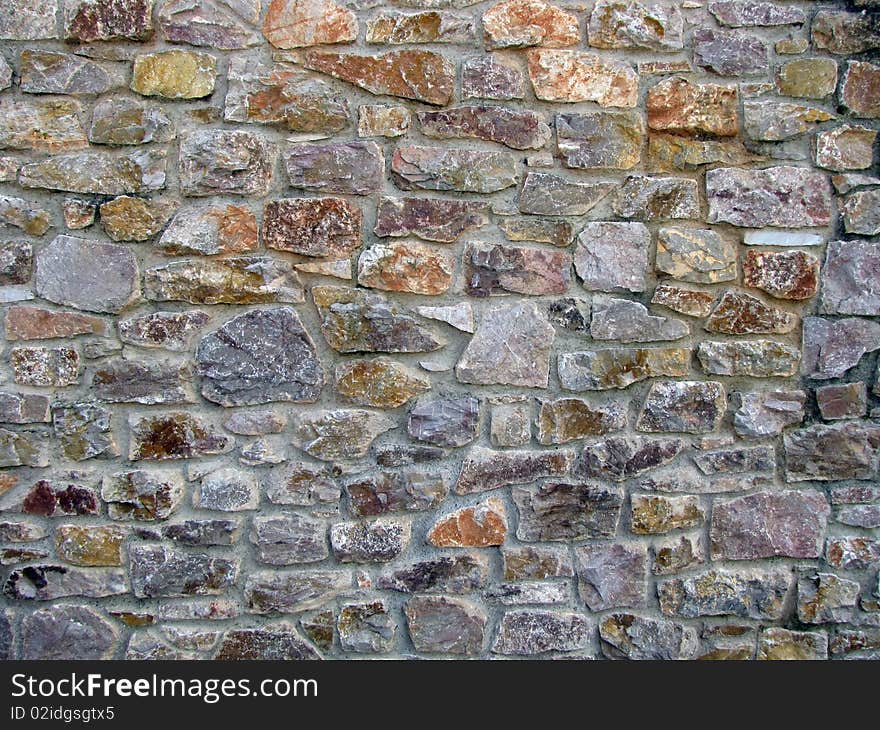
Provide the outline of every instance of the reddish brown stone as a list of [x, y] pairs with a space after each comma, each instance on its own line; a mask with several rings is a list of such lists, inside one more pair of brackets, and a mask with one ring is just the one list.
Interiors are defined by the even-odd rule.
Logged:
[[847, 66], [840, 92], [842, 102], [855, 116], [863, 118], [880, 118], [880, 66], [865, 62], [857, 61], [850, 61]]
[[679, 313], [695, 317], [708, 317], [716, 297], [711, 293], [698, 290], [689, 289], [666, 283], [660, 283], [654, 291], [651, 303], [663, 305]]
[[362, 211], [342, 198], [298, 198], [272, 201], [266, 204], [263, 215], [262, 239], [266, 247], [316, 257], [342, 258], [348, 255], [361, 244]]
[[463, 234], [480, 228], [488, 223], [488, 206], [484, 203], [468, 201], [430, 198], [398, 198], [382, 197], [377, 208], [374, 232], [377, 236], [403, 236], [411, 234], [425, 240], [451, 244]]
[[25, 496], [22, 505], [22, 510], [25, 514], [50, 517], [57, 515], [90, 515], [99, 513], [98, 498], [94, 491], [88, 488], [71, 484], [61, 487], [53, 486], [49, 481], [41, 480], [34, 484]]
[[604, 59], [598, 55], [566, 50], [549, 50], [539, 49], [528, 52], [528, 72], [537, 98], [544, 101], [559, 102], [571, 102], [594, 101], [604, 107], [635, 107], [638, 102], [638, 76], [628, 63]]
[[61, 312], [27, 306], [13, 306], [7, 312], [5, 322], [6, 340], [26, 340], [64, 338], [84, 334], [105, 334], [105, 321], [97, 317], [71, 312]]
[[791, 332], [797, 324], [798, 319], [796, 315], [763, 302], [754, 296], [738, 291], [726, 291], [706, 322], [705, 329], [710, 332], [738, 335], [751, 334], [782, 334]]
[[318, 71], [346, 81], [377, 95], [385, 94], [420, 101], [441, 106], [448, 104], [454, 91], [455, 67], [452, 63], [439, 54], [424, 50], [401, 50], [373, 56], [345, 53], [338, 53], [318, 51], [307, 51], [302, 62], [306, 68]]
[[406, 292], [417, 294], [436, 295], [446, 292], [452, 284], [452, 276], [454, 269], [454, 262], [451, 255], [436, 250], [424, 244], [400, 242], [380, 242], [363, 251], [358, 259], [358, 283], [364, 286], [390, 291]]
[[425, 136], [438, 139], [473, 138], [500, 143], [514, 149], [540, 149], [551, 139], [551, 131], [542, 115], [528, 110], [513, 110], [497, 106], [471, 105], [438, 111], [420, 112], [418, 116], [422, 132]]
[[152, 36], [153, 30], [152, 18], [153, 0], [68, 0], [65, 5], [64, 32], [66, 40], [86, 43], [122, 39], [140, 41], [147, 40]]
[[330, 0], [271, 0], [263, 27], [263, 32], [268, 41], [277, 48], [289, 49], [316, 45], [353, 42], [357, 37], [358, 27], [357, 18], [354, 12]]
[[743, 263], [744, 285], [760, 289], [777, 298], [796, 300], [808, 299], [817, 293], [819, 280], [819, 260], [814, 255], [801, 251], [765, 252], [749, 250]]
[[738, 96], [736, 87], [711, 84], [694, 84], [682, 78], [671, 78], [663, 81], [648, 92], [646, 103], [649, 128], [657, 130], [665, 130], [688, 134], [706, 133], [726, 137], [736, 136], [738, 132]]
[[498, 498], [490, 498], [479, 504], [464, 508], [438, 520], [430, 530], [427, 537], [428, 543], [436, 547], [482, 547], [502, 545], [507, 531], [507, 523], [504, 505]]
[[504, 0], [495, 4], [484, 13], [482, 19], [487, 48], [496, 48], [532, 46], [557, 47], [576, 45], [580, 42], [579, 22], [576, 15], [541, 0]]

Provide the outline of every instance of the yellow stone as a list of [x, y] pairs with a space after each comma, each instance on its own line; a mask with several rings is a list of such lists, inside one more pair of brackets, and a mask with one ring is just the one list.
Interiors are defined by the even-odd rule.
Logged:
[[55, 530], [55, 545], [57, 557], [71, 564], [90, 567], [122, 565], [122, 545], [127, 533], [126, 529], [117, 525], [99, 526], [61, 525]]
[[189, 51], [173, 50], [137, 56], [134, 61], [131, 89], [144, 96], [160, 96], [171, 99], [195, 99], [209, 96], [214, 92], [216, 77], [216, 60], [211, 54]]

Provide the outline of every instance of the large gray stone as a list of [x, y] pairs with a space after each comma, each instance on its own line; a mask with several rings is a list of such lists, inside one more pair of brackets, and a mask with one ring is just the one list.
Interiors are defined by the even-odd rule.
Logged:
[[112, 658], [118, 639], [118, 630], [91, 607], [59, 604], [32, 612], [23, 619], [21, 630], [22, 638], [21, 658], [28, 660], [99, 660]]

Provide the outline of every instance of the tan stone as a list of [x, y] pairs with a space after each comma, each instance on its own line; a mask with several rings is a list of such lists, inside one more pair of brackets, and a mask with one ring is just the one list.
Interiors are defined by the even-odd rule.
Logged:
[[371, 360], [359, 360], [338, 365], [335, 372], [335, 386], [337, 391], [344, 399], [356, 404], [380, 408], [397, 408], [412, 398], [430, 389], [430, 381], [389, 358], [376, 358]]
[[409, 128], [411, 116], [409, 110], [401, 106], [371, 105], [361, 105], [358, 109], [358, 136], [363, 137], [381, 136], [388, 137], [399, 137], [405, 135]]
[[451, 287], [454, 268], [454, 261], [451, 255], [434, 249], [427, 245], [413, 242], [379, 242], [361, 252], [358, 262], [358, 283], [364, 286], [390, 291], [405, 292], [417, 294], [434, 295], [446, 292]]
[[505, 0], [495, 4], [484, 13], [482, 19], [487, 48], [494, 48], [533, 46], [558, 47], [577, 45], [580, 41], [580, 35], [578, 19], [576, 15], [541, 0]]
[[663, 172], [677, 170], [692, 170], [704, 165], [718, 163], [735, 166], [762, 161], [767, 158], [751, 153], [740, 141], [728, 138], [720, 139], [699, 139], [669, 134], [649, 134], [646, 167], [653, 172]]
[[837, 84], [837, 64], [833, 59], [823, 58], [807, 58], [789, 61], [781, 66], [776, 77], [776, 83], [779, 93], [789, 96], [804, 98], [823, 98], [834, 92]]
[[815, 161], [818, 166], [837, 172], [868, 169], [872, 166], [874, 144], [878, 134], [876, 130], [854, 125], [844, 125], [834, 129], [822, 132], [817, 135], [815, 145]]
[[631, 530], [634, 534], [645, 535], [663, 534], [673, 530], [693, 527], [702, 523], [705, 518], [705, 512], [699, 502], [699, 498], [695, 496], [631, 495]]
[[354, 12], [330, 0], [271, 0], [263, 26], [263, 34], [272, 45], [278, 48], [287, 49], [327, 44], [346, 43], [356, 40], [358, 31], [357, 17]]
[[676, 77], [662, 81], [648, 92], [646, 103], [649, 128], [688, 134], [706, 133], [724, 137], [736, 136], [738, 132], [737, 87], [712, 84], [694, 84], [685, 79]]
[[665, 306], [679, 313], [694, 317], [708, 317], [715, 299], [715, 295], [709, 292], [690, 289], [666, 283], [660, 283], [654, 291], [651, 303]]
[[55, 530], [55, 546], [57, 557], [74, 565], [91, 567], [104, 566], [118, 566], [123, 564], [122, 547], [127, 531], [124, 527], [114, 525], [106, 526], [62, 525]]
[[528, 71], [536, 96], [543, 101], [562, 102], [596, 101], [602, 107], [635, 107], [638, 102], [638, 76], [628, 63], [604, 59], [598, 55], [569, 50], [549, 50], [537, 49], [528, 52]]
[[428, 533], [427, 540], [430, 545], [437, 547], [484, 547], [501, 545], [504, 541], [507, 530], [507, 522], [504, 504], [500, 499], [492, 497], [474, 506], [463, 508], [438, 520]]
[[159, 234], [177, 209], [177, 203], [173, 202], [125, 196], [121, 196], [100, 206], [101, 222], [109, 237], [115, 241], [145, 241]]
[[137, 56], [134, 61], [131, 89], [144, 96], [160, 96], [171, 99], [195, 99], [210, 96], [214, 90], [217, 74], [215, 57], [206, 53], [178, 50], [172, 50]]

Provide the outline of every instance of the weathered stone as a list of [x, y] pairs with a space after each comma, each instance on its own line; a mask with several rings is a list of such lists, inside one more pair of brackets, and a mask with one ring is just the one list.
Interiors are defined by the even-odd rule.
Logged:
[[314, 344], [294, 309], [284, 308], [253, 310], [227, 321], [220, 329], [207, 335], [201, 340], [196, 355], [199, 372], [203, 379], [201, 391], [206, 399], [224, 406], [249, 405], [276, 401], [297, 402], [314, 402], [319, 397], [324, 379], [323, 370], [318, 360]]
[[79, 118], [82, 109], [77, 101], [64, 99], [34, 102], [10, 102], [4, 106], [4, 114], [0, 122], [0, 149], [31, 150], [52, 153], [81, 149], [89, 145]]
[[347, 100], [333, 88], [322, 82], [305, 77], [301, 72], [280, 66], [265, 66], [244, 58], [233, 57], [230, 61], [228, 76], [228, 88], [225, 100], [224, 120], [232, 122], [248, 122], [275, 125], [295, 133], [327, 136], [341, 131], [349, 126], [349, 108]]
[[383, 54], [371, 55], [309, 51], [304, 56], [303, 64], [306, 68], [324, 73], [355, 85], [377, 95], [387, 95], [410, 99], [444, 107], [452, 98], [454, 86], [454, 66], [449, 60], [434, 52], [425, 50], [399, 50]]
[[649, 660], [671, 660], [692, 659], [696, 654], [698, 646], [698, 637], [695, 629], [664, 620], [659, 620], [622, 613], [614, 613], [603, 619], [599, 625], [599, 635], [603, 654], [612, 659]]
[[13, 72], [5, 58], [0, 57], [0, 90], [4, 90], [12, 86], [12, 82]]
[[590, 544], [575, 548], [575, 569], [578, 580], [578, 591], [581, 598], [593, 612], [618, 607], [635, 607], [644, 605], [646, 600], [646, 549], [620, 543]]
[[159, 415], [131, 416], [129, 419], [130, 435], [129, 459], [133, 461], [144, 459], [153, 460], [183, 459], [215, 454], [224, 453], [232, 448], [233, 440], [217, 431], [213, 426], [196, 416], [183, 412], [171, 412]]
[[[95, 492], [91, 489], [73, 484], [68, 484], [63, 488], [56, 486], [45, 480], [40, 480], [34, 484], [24, 497], [22, 504], [22, 511], [26, 514], [48, 517], [64, 515], [93, 515], [99, 513], [99, 501]], [[14, 542], [19, 541], [13, 536], [4, 536], [4, 540], [8, 540]], [[45, 534], [38, 534], [36, 539], [42, 538]], [[27, 539], [35, 539], [30, 535]]]
[[317, 45], [352, 42], [356, 40], [358, 31], [357, 17], [354, 12], [330, 0], [271, 0], [263, 26], [263, 34], [270, 43], [277, 48], [288, 49]]
[[119, 312], [138, 294], [138, 269], [134, 254], [127, 248], [107, 243], [95, 243], [70, 236], [59, 236], [37, 254], [34, 280], [36, 292], [44, 299], [91, 312]]
[[26, 522], [4, 522], [0, 524], [0, 533], [4, 542], [20, 543], [23, 542], [32, 542], [43, 539], [48, 535], [48, 531], [44, 527]]
[[142, 41], [151, 38], [153, 29], [152, 20], [153, 0], [110, 0], [99, 2], [92, 0], [68, 0], [64, 7], [64, 36], [66, 40], [90, 43], [95, 41], [126, 40]]
[[381, 577], [378, 583], [380, 588], [407, 593], [430, 591], [459, 594], [466, 593], [485, 587], [488, 581], [489, 568], [487, 559], [477, 553], [441, 557], [420, 561]]
[[19, 184], [25, 188], [35, 188], [101, 195], [143, 194], [165, 188], [166, 151], [161, 149], [137, 151], [119, 155], [105, 152], [86, 152], [52, 157], [46, 160], [26, 164], [20, 169]]
[[760, 289], [778, 298], [797, 300], [807, 299], [815, 295], [818, 289], [819, 279], [819, 261], [817, 257], [801, 251], [768, 252], [748, 251], [743, 263], [743, 280], [745, 285]]
[[636, 175], [629, 177], [618, 191], [613, 204], [614, 213], [622, 218], [650, 221], [676, 219], [695, 219], [700, 217], [700, 207], [696, 181], [688, 179], [671, 177], [648, 177]]
[[690, 350], [683, 348], [615, 348], [611, 349], [564, 353], [558, 355], [558, 373], [563, 389], [577, 391], [586, 390], [604, 390], [614, 388], [623, 388], [650, 377], [671, 376], [685, 376], [689, 373]]
[[36, 5], [30, 0], [9, 0], [0, 10], [0, 38], [7, 40], [28, 40], [53, 39], [58, 37], [57, 32], [56, 18], [59, 8], [59, 0], [47, 0]]
[[726, 410], [726, 400], [724, 387], [721, 383], [710, 381], [664, 381], [653, 384], [648, 394], [636, 425], [637, 430], [652, 432], [710, 433], [718, 428]]
[[260, 614], [281, 613], [294, 613], [318, 608], [347, 590], [351, 584], [351, 574], [343, 571], [326, 571], [315, 571], [281, 572], [277, 571], [257, 572], [248, 575], [245, 585], [245, 600], [249, 611]]
[[269, 501], [275, 504], [310, 506], [316, 504], [337, 503], [341, 495], [341, 490], [337, 484], [331, 477], [327, 470], [322, 467], [314, 467], [304, 464], [295, 464], [278, 471], [274, 471], [266, 487], [266, 491]]
[[562, 613], [534, 610], [516, 610], [505, 612], [501, 620], [498, 636], [492, 648], [493, 652], [508, 655], [535, 655], [547, 652], [567, 652], [586, 648], [590, 641], [590, 626], [585, 616], [575, 613]]
[[589, 328], [590, 312], [590, 303], [585, 299], [577, 297], [565, 297], [548, 303], [546, 310], [550, 322], [558, 328], [571, 332], [587, 332]]
[[261, 0], [200, 0], [196, 4], [189, 0], [166, 0], [159, 9], [158, 22], [166, 39], [173, 43], [181, 43], [224, 50], [242, 49], [259, 44], [263, 40], [255, 27], [260, 21]]
[[804, 11], [797, 7], [784, 6], [768, 2], [762, 2], [754, 0], [724, 0], [717, 2], [711, 2], [708, 7], [709, 11], [721, 25], [732, 27], [761, 27], [797, 24], [798, 25], [805, 23], [806, 19]]
[[158, 96], [169, 99], [196, 99], [210, 96], [214, 90], [217, 76], [216, 57], [206, 53], [180, 50], [170, 50], [136, 56], [134, 60], [131, 85], [132, 90], [144, 96]]
[[41, 235], [47, 231], [50, 226], [50, 217], [48, 211], [37, 207], [23, 199], [4, 195], [0, 195], [0, 227], [9, 226], [14, 226], [31, 235]]
[[484, 491], [512, 484], [528, 483], [540, 478], [565, 476], [573, 460], [573, 453], [569, 451], [495, 451], [481, 447], [474, 447], [464, 461], [455, 488], [456, 494], [467, 494]]
[[6, 310], [5, 329], [6, 339], [10, 341], [61, 338], [68, 338], [83, 334], [104, 334], [106, 329], [104, 319], [72, 312], [60, 312], [31, 306], [13, 306]]
[[830, 648], [832, 655], [846, 659], [877, 659], [880, 654], [880, 631], [867, 629], [853, 631], [837, 630], [830, 642]]
[[216, 660], [224, 661], [235, 660], [245, 660], [282, 661], [319, 659], [320, 657], [313, 647], [299, 636], [291, 624], [281, 623], [252, 628], [230, 630], [225, 633], [213, 657]]
[[366, 563], [387, 562], [393, 560], [408, 546], [410, 538], [410, 526], [408, 522], [388, 519], [378, 519], [370, 522], [359, 522], [337, 523], [330, 527], [330, 541], [334, 556], [340, 563]]
[[534, 546], [524, 547], [501, 548], [503, 563], [503, 578], [508, 581], [535, 580], [558, 577], [572, 577], [573, 569], [567, 550], [552, 547]]
[[314, 411], [302, 414], [295, 419], [293, 442], [296, 447], [321, 460], [330, 461], [338, 459], [355, 459], [365, 456], [372, 442], [383, 433], [397, 427], [396, 421], [384, 415], [360, 409], [335, 409]]
[[501, 403], [493, 405], [491, 410], [490, 439], [493, 446], [521, 446], [527, 444], [531, 437], [531, 408], [526, 402], [514, 402], [512, 403]]
[[0, 243], [0, 287], [12, 284], [25, 284], [30, 280], [33, 262], [33, 247], [28, 241], [9, 241]]
[[807, 376], [813, 379], [828, 379], [838, 377], [851, 368], [857, 366], [864, 354], [880, 348], [880, 325], [870, 320], [854, 318], [831, 320], [814, 317], [805, 317], [803, 324], [803, 339], [804, 353], [802, 369]]
[[874, 539], [858, 536], [829, 538], [826, 548], [825, 560], [830, 566], [847, 570], [863, 570], [876, 567], [877, 562], [880, 558], [880, 541]]
[[137, 598], [158, 597], [176, 597], [198, 595], [213, 595], [222, 593], [234, 583], [238, 572], [238, 561], [217, 557], [202, 553], [193, 553], [174, 550], [162, 545], [134, 545], [128, 548], [132, 592]]
[[313, 274], [350, 281], [352, 278], [352, 267], [350, 259], [341, 259], [337, 260], [328, 260], [308, 261], [294, 264], [294, 269], [298, 272], [309, 274]]
[[862, 235], [874, 235], [880, 232], [880, 213], [878, 213], [878, 202], [880, 202], [880, 190], [872, 189], [871, 190], [859, 191], [849, 194], [842, 202], [838, 200], [838, 206], [844, 220], [844, 228], [846, 232]]
[[522, 218], [506, 218], [497, 223], [509, 241], [531, 241], [549, 243], [563, 248], [570, 244], [574, 236], [573, 226], [569, 221], [561, 220], [536, 219], [526, 217]]
[[106, 526], [90, 527], [75, 525], [60, 525], [55, 532], [55, 546], [57, 557], [73, 565], [92, 567], [99, 566], [119, 566], [123, 564], [122, 547], [127, 531], [119, 526]]
[[[483, 318], [456, 366], [456, 377], [460, 382], [476, 384], [503, 384], [527, 387], [547, 387], [549, 379], [549, 356], [556, 332], [536, 305], [528, 303], [521, 304], [491, 309]], [[500, 337], [506, 345], [499, 348]]]
[[849, 125], [845, 125], [820, 133], [816, 136], [815, 147], [815, 160], [817, 165], [826, 169], [839, 172], [850, 170], [862, 170], [870, 168], [873, 162], [873, 148], [878, 133], [874, 130], [859, 126]]
[[857, 418], [865, 415], [867, 407], [867, 385], [863, 382], [824, 386], [816, 389], [817, 404], [823, 419], [828, 420], [837, 420], [851, 418]]
[[503, 544], [507, 531], [507, 519], [503, 502], [499, 498], [491, 497], [476, 505], [462, 508], [438, 519], [427, 533], [427, 543], [435, 547], [481, 547], [494, 546]]
[[518, 205], [520, 212], [538, 215], [561, 215], [580, 216], [586, 214], [611, 192], [616, 187], [615, 183], [607, 182], [585, 183], [576, 182], [560, 176], [549, 173], [528, 172], [525, 178], [519, 196]]
[[687, 578], [672, 578], [658, 583], [658, 594], [661, 611], [667, 615], [689, 618], [701, 616], [717, 616], [730, 615], [753, 619], [776, 620], [781, 618], [785, 609], [784, 604], [792, 582], [789, 570], [743, 571], [726, 571], [711, 569]]
[[628, 63], [604, 59], [596, 55], [578, 51], [539, 49], [527, 53], [529, 75], [536, 97], [542, 101], [557, 102], [573, 102], [593, 101], [604, 107], [633, 107], [637, 106], [638, 86], [638, 76]]
[[265, 138], [250, 132], [239, 130], [202, 129], [191, 132], [183, 137], [180, 144], [180, 185], [182, 194], [186, 196], [209, 196], [221, 194], [262, 196], [268, 193], [273, 170], [272, 146]]
[[358, 283], [364, 286], [383, 290], [428, 295], [435, 295], [445, 293], [451, 286], [454, 263], [451, 255], [437, 251], [426, 245], [409, 242], [379, 242], [361, 252], [358, 262]]
[[76, 349], [65, 347], [52, 348], [44, 347], [16, 347], [9, 352], [9, 360], [15, 382], [20, 385], [27, 385], [39, 387], [62, 387], [78, 383], [80, 378], [80, 356]]
[[119, 338], [126, 343], [147, 348], [160, 348], [180, 352], [188, 349], [190, 341], [207, 322], [209, 317], [206, 313], [198, 311], [186, 312], [156, 312], [118, 321]]
[[738, 130], [738, 96], [736, 87], [713, 84], [694, 84], [683, 78], [674, 77], [663, 81], [650, 89], [646, 98], [647, 120], [650, 129], [668, 131], [691, 135], [703, 133], [725, 137], [737, 136]]
[[[45, 435], [36, 433], [18, 433], [4, 429], [0, 429], [0, 468], [21, 466], [44, 467], [49, 465], [48, 446], [48, 440]], [[13, 486], [17, 480], [9, 482], [7, 477], [3, 479], [4, 492]]]
[[792, 391], [779, 390], [766, 392], [759, 391], [741, 394], [739, 406], [734, 414], [733, 424], [736, 432], [743, 436], [757, 437], [779, 435], [785, 427], [799, 423], [803, 420], [806, 394], [798, 390]]
[[701, 366], [707, 373], [719, 375], [761, 377], [790, 377], [796, 373], [802, 355], [797, 348], [769, 340], [751, 340], [740, 342], [703, 342], [698, 346], [697, 353]]
[[29, 566], [10, 572], [3, 586], [3, 593], [8, 599], [44, 601], [70, 597], [101, 598], [122, 595], [128, 592], [124, 571], [112, 568], [83, 569], [57, 565], [43, 565]]
[[401, 472], [385, 472], [378, 476], [360, 478], [347, 483], [345, 488], [349, 496], [352, 512], [357, 516], [371, 516], [394, 512], [427, 510], [437, 506], [447, 496], [449, 488], [443, 475], [424, 471], [409, 470]]
[[461, 70], [461, 95], [463, 99], [474, 98], [501, 100], [522, 99], [525, 94], [525, 85], [524, 78], [518, 67], [503, 59], [492, 55], [486, 55], [464, 61]]
[[319, 315], [322, 333], [330, 346], [338, 352], [429, 352], [441, 347], [444, 343], [418, 323], [410, 313], [378, 294], [357, 289], [331, 286], [314, 286], [311, 292]]
[[609, 291], [624, 289], [634, 292], [644, 291], [648, 267], [648, 257], [651, 241], [650, 232], [642, 223], [591, 222], [586, 225], [578, 236], [574, 257], [575, 270], [588, 290]]
[[457, 107], [440, 111], [419, 112], [418, 116], [422, 132], [427, 137], [439, 139], [473, 138], [500, 143], [514, 149], [540, 149], [550, 140], [551, 131], [541, 115], [531, 111], [518, 111], [495, 106], [481, 106], [474, 105]]
[[107, 98], [98, 102], [93, 109], [88, 135], [89, 141], [95, 144], [120, 145], [138, 145], [153, 142], [169, 142], [175, 135], [173, 123], [159, 106], [146, 107], [131, 99], [119, 98]]
[[154, 301], [183, 301], [195, 304], [223, 304], [294, 303], [303, 301], [303, 290], [301, 282], [289, 262], [266, 256], [238, 256], [234, 257], [196, 260], [182, 260], [148, 269], [144, 274], [145, 297]]
[[335, 372], [335, 386], [338, 393], [347, 400], [358, 405], [382, 408], [396, 408], [429, 389], [429, 382], [404, 366], [387, 358], [355, 361], [338, 365]]
[[261, 562], [273, 565], [285, 565], [316, 562], [325, 559], [330, 554], [326, 544], [326, 526], [323, 520], [297, 514], [282, 516], [258, 516], [254, 518], [249, 540], [255, 547], [257, 559]]
[[790, 102], [764, 101], [746, 100], [743, 105], [744, 117], [744, 127], [747, 135], [753, 140], [766, 141], [784, 141], [806, 133], [812, 125], [833, 119], [834, 115], [819, 108]]
[[823, 58], [806, 58], [785, 62], [779, 69], [776, 76], [776, 85], [779, 92], [784, 95], [792, 97], [821, 99], [833, 93], [837, 85], [837, 64], [833, 59]]
[[880, 270], [880, 244], [867, 241], [833, 241], [828, 244], [824, 269], [822, 275], [822, 288], [820, 311], [830, 314], [846, 314], [875, 315], [880, 314], [880, 285], [877, 280], [876, 272]]
[[332, 647], [336, 631], [334, 610], [327, 608], [301, 617], [299, 623], [303, 631], [306, 635], [320, 650], [329, 651]]
[[61, 52], [26, 48], [20, 52], [20, 89], [26, 93], [49, 94], [98, 95], [122, 87], [125, 82], [125, 75], [119, 66], [98, 63], [82, 57]]
[[420, 596], [409, 599], [405, 605], [404, 610], [411, 639], [417, 651], [429, 653], [438, 653], [458, 655], [476, 655], [481, 652], [484, 644], [487, 619], [486, 613], [482, 609], [468, 601], [441, 596], [434, 597]]
[[876, 479], [880, 454], [880, 427], [867, 421], [847, 421], [843, 423], [828, 425], [818, 424], [805, 428], [788, 432], [784, 436], [784, 443], [786, 462], [786, 480], [790, 482], [811, 481], [830, 481], [848, 479]]
[[479, 229], [488, 223], [487, 213], [489, 208], [484, 204], [477, 202], [431, 198], [416, 198], [408, 197], [398, 198], [382, 197], [378, 203], [374, 233], [381, 237], [414, 235], [421, 239], [443, 243], [451, 243], [464, 234]]
[[693, 171], [704, 165], [719, 163], [725, 165], [737, 165], [764, 161], [764, 157], [751, 153], [740, 141], [733, 139], [695, 139], [688, 137], [665, 134], [650, 134], [648, 140], [648, 148], [646, 160], [646, 168], [651, 172]]
[[50, 421], [49, 410], [50, 400], [48, 396], [35, 394], [25, 394], [5, 391], [0, 393], [0, 422], [20, 424], [46, 422]]
[[365, 137], [380, 136], [393, 138], [403, 136], [409, 131], [411, 116], [410, 112], [406, 107], [400, 106], [374, 105], [359, 105], [358, 110], [358, 137]]
[[21, 658], [33, 660], [100, 660], [112, 658], [118, 639], [118, 630], [95, 610], [86, 606], [59, 604], [35, 611], [24, 617], [21, 629]]
[[643, 304], [629, 300], [606, 297], [597, 297], [593, 302], [593, 312], [590, 333], [594, 340], [616, 340], [624, 343], [679, 339], [689, 333], [689, 326], [681, 320], [660, 316], [651, 315]]
[[620, 482], [670, 462], [678, 456], [687, 445], [683, 439], [656, 439], [640, 436], [612, 437], [586, 446], [572, 470], [572, 475], [579, 478], [593, 478], [608, 479]]
[[567, 253], [546, 251], [542, 249], [493, 244], [471, 243], [466, 247], [463, 257], [466, 281], [465, 290], [472, 296], [483, 297], [502, 292], [509, 292], [533, 295], [565, 293], [570, 280], [571, 257]]
[[577, 45], [580, 40], [580, 32], [576, 16], [542, 0], [504, 0], [495, 4], [482, 15], [482, 22], [487, 48], [493, 49], [498, 48], [535, 46], [554, 47]]
[[218, 207], [186, 209], [177, 213], [162, 235], [157, 244], [166, 255], [196, 254], [205, 255], [244, 253], [256, 249], [258, 245], [257, 223], [254, 214], [247, 208], [228, 204], [225, 208]]
[[512, 496], [518, 510], [517, 539], [527, 542], [557, 540], [578, 540], [609, 537], [613, 537], [617, 529], [623, 496], [619, 489], [581, 484], [549, 483], [537, 488], [513, 487]]
[[262, 236], [266, 247], [311, 256], [323, 256], [338, 258], [348, 255], [361, 244], [362, 212], [346, 200], [339, 198], [310, 198], [306, 199], [286, 199], [271, 201], [264, 207]]
[[408, 432], [411, 438], [436, 445], [457, 447], [465, 445], [476, 439], [479, 420], [479, 399], [472, 396], [441, 397], [419, 403], [410, 411], [407, 422]]
[[623, 429], [626, 425], [626, 414], [620, 405], [616, 404], [594, 406], [584, 400], [576, 398], [564, 398], [559, 400], [542, 402], [537, 420], [539, 443], [545, 445], [566, 443], [573, 440], [581, 439], [591, 436], [599, 436]]
[[604, 113], [591, 114], [561, 114], [556, 116], [557, 146], [565, 165], [570, 168], [593, 169], [630, 169], [639, 163], [645, 135], [645, 126], [642, 117], [634, 112]]
[[397, 625], [390, 615], [388, 608], [384, 601], [375, 601], [368, 603], [347, 604], [342, 607], [338, 618], [337, 627], [341, 646], [344, 651], [363, 653], [380, 653], [392, 650], [395, 641]]
[[396, 149], [392, 158], [391, 167], [392, 176], [396, 185], [403, 190], [423, 189], [428, 190], [489, 193], [499, 191], [515, 185], [517, 181], [517, 166], [515, 157], [507, 152], [415, 146], [404, 146]]
[[738, 77], [755, 75], [764, 73], [768, 66], [768, 53], [766, 45], [758, 38], [737, 33], [732, 33], [705, 28], [694, 30], [693, 36], [695, 64], [718, 75]]
[[716, 297], [711, 293], [678, 286], [663, 282], [655, 288], [651, 301], [652, 304], [659, 304], [667, 307], [679, 313], [689, 316], [703, 318], [708, 316]]
[[814, 15], [811, 25], [811, 37], [815, 47], [835, 54], [850, 55], [880, 49], [880, 28], [876, 21], [876, 17], [869, 14], [827, 10], [821, 10]]
[[666, 575], [687, 570], [702, 564], [706, 562], [705, 552], [699, 539], [695, 539], [682, 535], [678, 539], [657, 543], [652, 548], [653, 558], [652, 571], [654, 575]]
[[209, 520], [188, 520], [175, 524], [163, 526], [161, 532], [162, 537], [188, 546], [226, 546], [235, 544], [238, 540], [241, 529], [241, 522], [231, 519], [211, 519]]
[[338, 193], [364, 195], [377, 192], [381, 188], [384, 175], [384, 159], [382, 151], [374, 141], [354, 141], [352, 142], [320, 145], [316, 144], [300, 144], [290, 148], [285, 152], [284, 163], [290, 186], [323, 193]]
[[705, 518], [705, 513], [696, 496], [670, 496], [633, 494], [631, 498], [631, 531], [635, 534], [652, 535], [666, 533], [673, 530], [690, 528], [702, 523]]
[[119, 452], [111, 432], [111, 412], [104, 407], [92, 404], [82, 403], [64, 407], [55, 406], [52, 411], [54, 430], [65, 456], [75, 461], [80, 461], [96, 457], [118, 457]]
[[769, 446], [756, 446], [730, 447], [698, 453], [694, 458], [694, 462], [702, 474], [711, 475], [722, 473], [732, 473], [759, 472], [771, 474], [775, 473], [777, 464], [774, 450]]
[[475, 329], [473, 309], [469, 302], [460, 302], [454, 305], [431, 307], [433, 306], [418, 306], [416, 310], [418, 314], [426, 318], [444, 322], [461, 331], [473, 333]]
[[845, 623], [851, 621], [860, 591], [859, 583], [828, 573], [816, 573], [800, 576], [797, 585], [797, 611], [799, 620], [804, 623], [814, 624], [833, 623]]
[[848, 61], [840, 92], [840, 99], [843, 104], [854, 116], [862, 118], [880, 118], [880, 94], [877, 89], [880, 85], [880, 66], [860, 61]]
[[814, 632], [798, 632], [776, 627], [769, 627], [762, 630], [758, 641], [757, 660], [826, 660], [828, 656], [828, 638], [826, 634]]
[[260, 497], [259, 484], [253, 474], [234, 468], [221, 468], [206, 474], [200, 481], [197, 489], [193, 495], [193, 506], [202, 509], [231, 512], [257, 509]]
[[798, 319], [797, 315], [764, 302], [756, 297], [741, 291], [727, 290], [716, 305], [706, 322], [705, 327], [707, 331], [734, 335], [755, 334], [782, 334], [790, 332], [797, 326]]
[[710, 529], [712, 559], [745, 560], [779, 556], [806, 558], [817, 557], [822, 553], [829, 507], [823, 496], [816, 491], [761, 492], [714, 504]]
[[100, 206], [101, 222], [109, 237], [115, 241], [145, 241], [159, 234], [170, 219], [177, 207], [177, 203], [155, 199], [151, 200], [135, 197], [121, 196]]
[[622, 2], [615, 0], [603, 0], [595, 5], [589, 18], [588, 25], [589, 46], [608, 49], [612, 48], [641, 49], [657, 51], [673, 51], [682, 49], [683, 17], [676, 7], [667, 8], [659, 4], [647, 6], [637, 2]]

